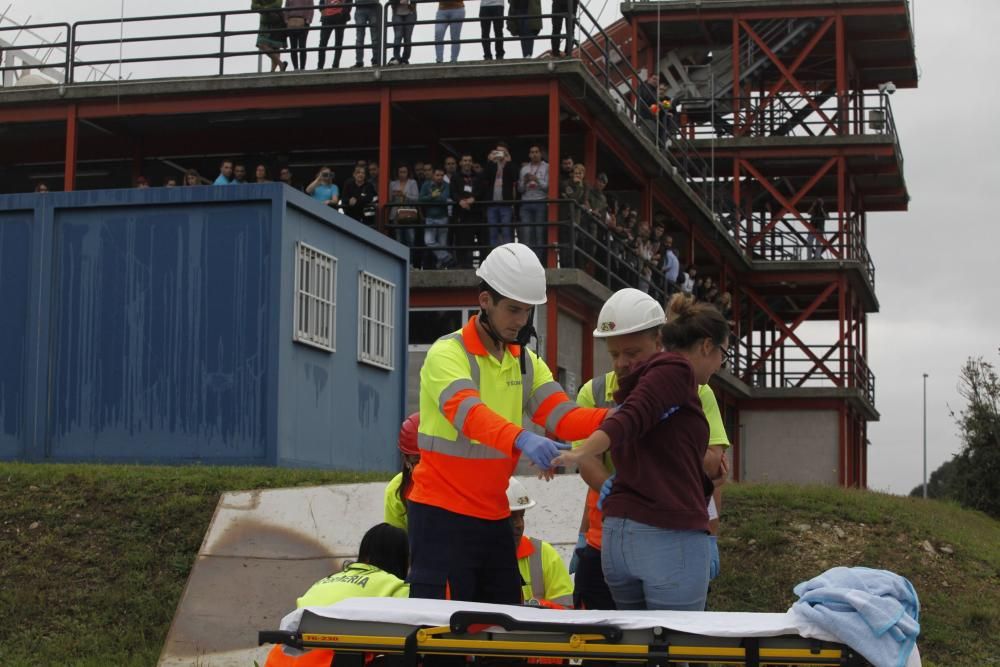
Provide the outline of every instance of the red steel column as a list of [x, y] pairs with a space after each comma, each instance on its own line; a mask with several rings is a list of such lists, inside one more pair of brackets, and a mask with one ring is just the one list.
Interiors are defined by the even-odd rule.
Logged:
[[850, 249], [854, 240], [848, 237], [852, 230], [848, 228], [845, 235], [845, 219], [850, 211], [847, 200], [846, 173], [847, 169], [845, 157], [839, 157], [837, 164], [837, 188], [838, 208], [837, 241], [834, 245], [834, 251], [838, 253], [841, 259], [851, 259]]
[[838, 103], [838, 133], [843, 135], [848, 132], [847, 118], [848, 114], [848, 91], [847, 58], [846, 40], [844, 19], [843, 15], [838, 15], [835, 22], [836, 30], [836, 84]]
[[[550, 173], [548, 195], [550, 200], [559, 199], [559, 187], [558, 178], [560, 158], [560, 94], [558, 80], [553, 78], [549, 83], [548, 102], [548, 130], [549, 138], [548, 149]], [[550, 268], [555, 268], [557, 264], [555, 248], [559, 239], [559, 229], [557, 225], [550, 224], [547, 229], [547, 242], [550, 247], [546, 264]], [[550, 223], [557, 220], [559, 215], [558, 204], [550, 203], [548, 207], [548, 219]]]
[[[384, 85], [380, 92], [379, 151], [379, 173], [377, 187], [381, 212], [388, 212], [387, 204], [389, 199], [389, 177], [392, 172], [391, 163], [391, 89]], [[385, 231], [385, 214], [378, 216], [378, 223], [380, 231]]]
[[846, 422], [847, 418], [846, 409], [846, 404], [841, 402], [838, 412], [838, 439], [839, 443], [838, 460], [839, 477], [838, 484], [842, 487], [847, 486], [847, 454], [846, 431]]
[[846, 300], [847, 282], [845, 274], [841, 274], [838, 279], [838, 320], [839, 332], [838, 341], [840, 365], [839, 370], [838, 386], [843, 387], [851, 386], [849, 382], [845, 382], [845, 378], [849, 375], [847, 364], [845, 344], [846, 335], [845, 331], [846, 313]]
[[738, 137], [742, 135], [741, 127], [740, 108], [740, 93], [741, 89], [740, 84], [740, 50], [739, 46], [740, 38], [739, 16], [734, 16], [732, 20], [732, 54], [733, 100], [732, 107], [734, 111], [734, 135]]
[[72, 103], [67, 106], [66, 127], [65, 163], [64, 172], [64, 183], [63, 190], [69, 192], [75, 189], [76, 168], [78, 145], [78, 109], [77, 104]]

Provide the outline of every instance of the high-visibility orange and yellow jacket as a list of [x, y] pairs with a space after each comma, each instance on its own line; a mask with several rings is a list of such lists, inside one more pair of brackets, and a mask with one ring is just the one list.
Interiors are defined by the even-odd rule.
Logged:
[[[420, 421], [418, 441], [422, 460], [414, 470], [409, 500], [442, 508], [455, 513], [490, 520], [502, 519], [510, 515], [506, 491], [509, 478], [516, 466], [520, 453], [515, 446], [515, 439], [523, 431], [522, 422], [524, 415], [562, 440], [578, 440], [589, 436], [600, 424], [608, 411], [603, 408], [582, 408], [569, 399], [561, 386], [554, 381], [547, 365], [532, 352], [517, 345], [508, 345], [501, 360], [490, 354], [478, 336], [475, 315], [462, 329], [439, 339], [429, 350], [420, 373]], [[526, 373], [521, 376], [520, 354], [527, 354]]]
[[518, 568], [524, 583], [522, 590], [522, 598], [524, 602], [537, 602], [540, 606], [552, 608], [573, 608], [573, 583], [565, 563], [551, 544], [537, 539], [522, 536], [517, 548]]

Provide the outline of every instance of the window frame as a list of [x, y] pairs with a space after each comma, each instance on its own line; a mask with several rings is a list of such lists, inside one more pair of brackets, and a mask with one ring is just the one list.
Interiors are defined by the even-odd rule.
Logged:
[[[295, 241], [295, 256], [293, 312], [293, 341], [317, 349], [332, 353], [336, 352], [336, 320], [338, 269], [339, 263], [337, 257], [301, 241]], [[329, 313], [327, 318], [328, 336], [324, 337], [314, 329], [310, 331], [310, 322], [314, 328], [319, 324], [318, 305], [329, 306]], [[329, 274], [326, 278], [328, 298], [314, 288], [318, 288], [323, 277], [318, 274], [318, 270], [328, 270]], [[309, 274], [310, 284], [304, 288], [303, 283], [303, 260], [310, 268]], [[308, 304], [306, 312], [307, 322], [305, 329], [301, 325], [303, 299]], [[322, 267], [317, 260], [328, 262], [330, 266]]]

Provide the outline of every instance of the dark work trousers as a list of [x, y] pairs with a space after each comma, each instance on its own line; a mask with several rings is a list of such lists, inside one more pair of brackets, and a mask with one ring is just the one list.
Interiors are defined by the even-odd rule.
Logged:
[[294, 70], [300, 70], [305, 69], [306, 58], [307, 52], [305, 51], [308, 34], [308, 28], [300, 28], [295, 29], [288, 29], [287, 32], [289, 40], [289, 47], [292, 62]]
[[504, 6], [481, 6], [479, 13], [481, 28], [481, 41], [485, 59], [490, 60], [494, 58], [491, 49], [490, 31], [492, 26], [495, 37], [495, 46], [496, 58], [501, 60], [505, 57], [503, 29]]
[[612, 610], [617, 609], [604, 577], [601, 561], [601, 551], [587, 544], [584, 548], [576, 550], [578, 561], [574, 584], [574, 607], [578, 609], [589, 609]]
[[517, 605], [521, 603], [521, 579], [518, 568], [513, 534], [509, 518], [497, 520], [488, 520], [457, 514], [444, 509], [410, 501], [408, 505], [408, 528], [411, 562], [408, 580], [410, 584], [410, 598], [446, 599], [446, 595], [455, 600]]
[[331, 33], [334, 32], [335, 42], [335, 46], [333, 64], [334, 69], [339, 67], [343, 45], [344, 33], [346, 29], [346, 25], [350, 18], [350, 11], [346, 9], [341, 14], [333, 16], [322, 16], [321, 23], [318, 68], [322, 69], [325, 65], [327, 47]]
[[[568, 54], [572, 49], [572, 43], [573, 23], [570, 11], [570, 7], [572, 0], [553, 0], [552, 7], [552, 23], [551, 48], [553, 55], [560, 53], [560, 43], [562, 37], [565, 37], [565, 49], [561, 53]], [[566, 32], [562, 33], [562, 27], [565, 23]]]
[[[485, 255], [483, 250], [486, 240], [487, 230], [483, 227], [476, 227], [475, 224], [483, 222], [480, 210], [465, 211], [456, 205], [454, 209], [456, 213], [452, 219], [453, 226], [451, 230], [451, 244], [456, 247], [454, 252], [459, 268], [473, 268], [473, 255], [475, 250], [479, 248], [481, 260]], [[461, 215], [458, 211], [462, 211]]]

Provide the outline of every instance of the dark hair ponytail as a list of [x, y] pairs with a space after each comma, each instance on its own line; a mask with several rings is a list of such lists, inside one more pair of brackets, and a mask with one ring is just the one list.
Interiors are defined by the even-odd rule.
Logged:
[[667, 321], [662, 330], [662, 338], [664, 346], [667, 350], [677, 350], [688, 349], [704, 338], [710, 338], [715, 345], [720, 346], [728, 340], [730, 333], [728, 322], [712, 304], [696, 302], [693, 296], [679, 293], [673, 296], [667, 304], [666, 313]]

